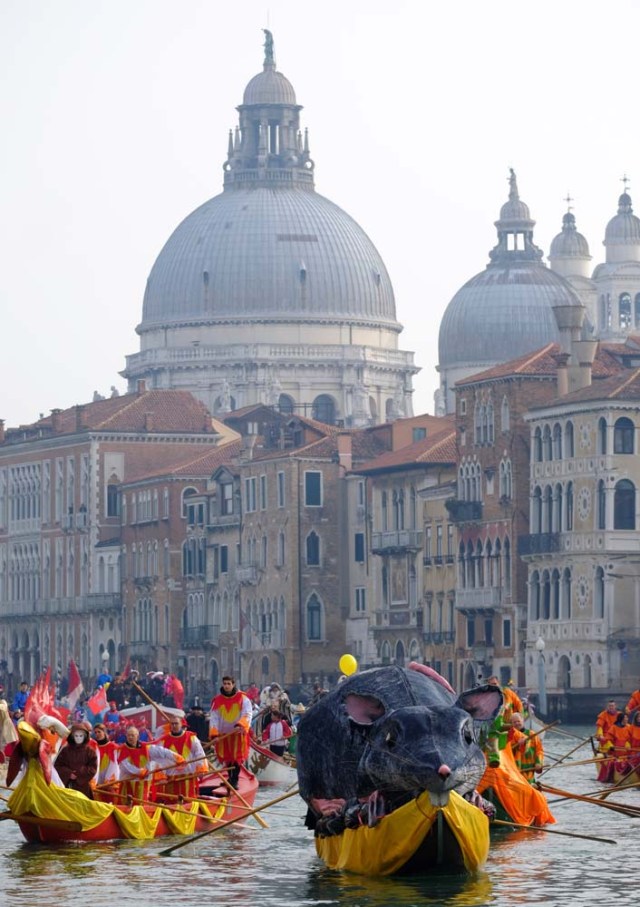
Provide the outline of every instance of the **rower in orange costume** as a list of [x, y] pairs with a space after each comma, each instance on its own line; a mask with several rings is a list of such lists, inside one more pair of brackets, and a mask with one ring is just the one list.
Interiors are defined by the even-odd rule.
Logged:
[[157, 763], [162, 769], [180, 764], [184, 761], [183, 757], [171, 751], [160, 745], [140, 742], [138, 728], [132, 725], [127, 728], [125, 743], [121, 744], [118, 753], [118, 758], [120, 777], [120, 786], [119, 799], [122, 803], [130, 796], [135, 804], [151, 799], [152, 781], [148, 775], [154, 768], [153, 763]]
[[171, 714], [169, 723], [170, 731], [156, 741], [167, 749], [180, 755], [184, 760], [183, 764], [165, 769], [166, 778], [157, 782], [156, 801], [174, 803], [181, 799], [191, 799], [198, 796], [198, 775], [210, 771], [203, 747], [196, 734], [187, 729], [183, 711], [181, 714]]
[[229, 768], [229, 783], [237, 787], [241, 764], [246, 760], [249, 750], [249, 733], [252, 715], [252, 704], [248, 697], [238, 689], [232, 676], [227, 675], [223, 677], [220, 692], [211, 702], [209, 736], [211, 740], [221, 739], [216, 741], [216, 753], [218, 760]]

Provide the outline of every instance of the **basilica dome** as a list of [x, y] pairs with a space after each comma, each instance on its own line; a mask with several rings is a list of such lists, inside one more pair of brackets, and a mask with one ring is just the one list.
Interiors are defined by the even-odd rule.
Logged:
[[561, 233], [555, 236], [551, 243], [549, 257], [551, 261], [555, 257], [563, 257], [590, 258], [590, 253], [588, 243], [585, 237], [577, 231], [575, 217], [572, 212], [567, 212], [563, 217], [563, 224]]
[[519, 198], [515, 175], [512, 170], [509, 202], [502, 207], [500, 219], [495, 223], [498, 230], [498, 244], [490, 253], [490, 263], [484, 271], [470, 279], [454, 296], [444, 314], [439, 331], [439, 368], [440, 372], [455, 371], [454, 380], [495, 364], [507, 361], [560, 338], [553, 311], [554, 305], [581, 305], [579, 298], [566, 280], [549, 269], [542, 261], [542, 252], [533, 244], [533, 225], [528, 208]]
[[392, 286], [384, 264], [373, 243], [353, 219], [335, 204], [314, 191], [259, 185], [230, 188], [202, 205], [181, 223], [164, 246], [151, 270], [144, 297], [142, 330], [152, 326], [235, 319], [270, 320], [281, 318], [395, 323], [395, 304]]

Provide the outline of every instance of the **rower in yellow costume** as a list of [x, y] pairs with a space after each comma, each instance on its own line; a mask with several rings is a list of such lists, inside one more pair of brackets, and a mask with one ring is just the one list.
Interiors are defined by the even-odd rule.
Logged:
[[211, 702], [209, 736], [211, 740], [220, 739], [216, 741], [216, 754], [220, 762], [229, 767], [229, 783], [237, 787], [241, 764], [246, 760], [249, 750], [249, 733], [252, 715], [252, 706], [248, 697], [238, 689], [233, 676], [227, 675], [223, 677], [220, 692]]

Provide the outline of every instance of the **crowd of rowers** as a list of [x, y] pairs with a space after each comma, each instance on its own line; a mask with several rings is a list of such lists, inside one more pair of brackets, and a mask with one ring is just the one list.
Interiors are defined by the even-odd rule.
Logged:
[[604, 756], [598, 775], [598, 781], [610, 782], [615, 779], [613, 774], [626, 775], [640, 768], [640, 688], [632, 693], [625, 707], [621, 710], [614, 699], [609, 700], [605, 709], [599, 713], [596, 719], [596, 730], [597, 752]]
[[487, 678], [487, 684], [498, 687], [502, 692], [503, 704], [498, 715], [481, 737], [481, 742], [489, 768], [497, 768], [501, 765], [500, 752], [507, 747], [511, 749], [516, 766], [527, 781], [533, 782], [536, 774], [542, 772], [544, 765], [544, 752], [542, 739], [539, 732], [525, 726], [526, 719], [534, 715], [528, 701], [523, 702], [511, 682], [505, 686], [501, 686], [496, 675]]
[[[144, 722], [123, 721], [113, 700], [103, 720], [93, 725], [77, 715], [68, 728], [57, 718], [45, 714], [37, 721], [37, 730], [46, 744], [50, 757], [46, 772], [54, 784], [81, 792], [90, 799], [124, 805], [156, 803], [175, 804], [197, 798], [201, 793], [200, 783], [205, 775], [211, 775], [212, 768], [205, 750], [212, 750], [221, 769], [215, 774], [213, 782], [207, 781], [207, 793], [218, 795], [238, 786], [241, 765], [245, 763], [248, 756], [251, 736], [260, 739], [275, 753], [282, 753], [293, 732], [291, 724], [284, 716], [286, 707], [284, 690], [276, 683], [250, 696], [237, 688], [234, 677], [226, 676], [207, 716], [197, 700], [193, 703], [188, 716], [181, 709], [156, 707], [164, 722], [153, 737]], [[7, 785], [11, 786], [26, 768], [26, 757], [19, 744], [4, 750], [8, 758]]]

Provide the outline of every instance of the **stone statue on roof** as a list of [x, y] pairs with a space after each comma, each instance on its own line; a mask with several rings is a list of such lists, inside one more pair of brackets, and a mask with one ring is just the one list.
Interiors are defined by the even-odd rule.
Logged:
[[275, 64], [274, 53], [274, 45], [272, 32], [266, 29], [263, 29], [265, 37], [264, 47], [265, 49], [265, 57], [264, 64]]

